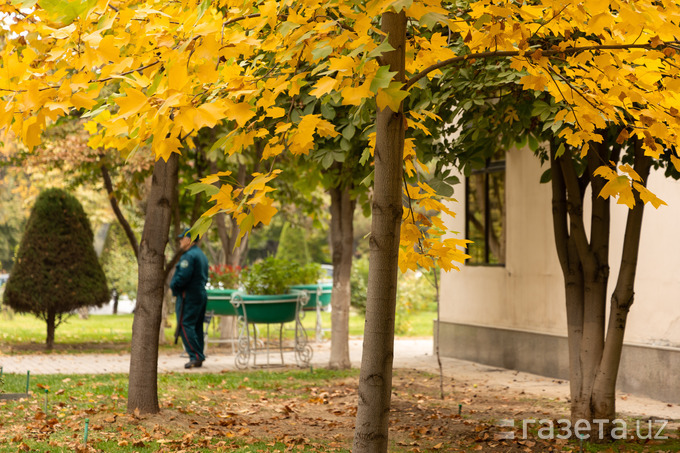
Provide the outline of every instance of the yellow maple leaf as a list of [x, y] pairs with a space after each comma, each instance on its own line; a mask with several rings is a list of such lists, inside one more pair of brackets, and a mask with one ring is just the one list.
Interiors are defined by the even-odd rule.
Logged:
[[314, 87], [309, 94], [318, 98], [321, 98], [322, 96], [331, 92], [334, 90], [338, 82], [334, 77], [325, 76], [320, 79], [314, 86]]
[[278, 210], [278, 209], [273, 206], [273, 201], [271, 198], [265, 197], [264, 201], [253, 206], [252, 211], [254, 221], [253, 226], [256, 226], [260, 223], [267, 225], [271, 222], [271, 220]]
[[379, 109], [382, 110], [389, 107], [394, 112], [399, 112], [402, 101], [408, 96], [408, 92], [401, 90], [401, 87], [405, 84], [397, 82], [391, 82], [388, 88], [380, 89], [376, 97], [376, 101]]
[[630, 208], [634, 208], [635, 202], [629, 178], [626, 176], [618, 176], [610, 178], [600, 192], [599, 196], [603, 198], [614, 197], [618, 197], [617, 204], [624, 204]]
[[182, 146], [181, 142], [175, 137], [171, 137], [160, 140], [159, 139], [157, 145], [155, 140], [153, 145], [156, 145], [154, 149], [155, 155], [157, 160], [162, 159], [167, 162], [173, 152], [174, 153], [182, 154], [178, 151]]
[[670, 158], [672, 163], [676, 170], [680, 172], [680, 158], [677, 157], [673, 154], [671, 154]]
[[83, 108], [87, 110], [91, 109], [98, 103], [92, 98], [97, 96], [97, 92], [76, 92], [71, 96], [70, 101], [73, 106], [79, 109]]
[[140, 90], [133, 88], [127, 88], [123, 91], [127, 96], [115, 98], [114, 102], [120, 106], [118, 114], [121, 118], [127, 118], [143, 110], [148, 107], [147, 96]]
[[357, 87], [351, 86], [343, 88], [341, 92], [343, 99], [343, 105], [360, 105], [363, 100], [364, 99], [373, 97], [373, 93], [370, 89], [370, 84], [368, 81]]
[[641, 184], [636, 182], [632, 184], [636, 190], [638, 190], [641, 199], [643, 203], [650, 203], [657, 209], [662, 205], [667, 205], [667, 203], [658, 197], [644, 186]]
[[244, 188], [243, 193], [247, 195], [253, 194], [256, 190], [257, 191], [265, 190], [266, 183], [270, 181], [280, 174], [282, 170], [273, 170], [272, 172], [264, 174], [260, 173], [253, 173], [253, 180]]
[[202, 105], [195, 109], [193, 121], [196, 131], [204, 127], [213, 127], [224, 118], [224, 107], [219, 103], [208, 103]]
[[283, 117], [286, 113], [286, 110], [280, 107], [271, 107], [267, 109], [266, 117], [277, 118]]
[[255, 113], [251, 105], [245, 102], [240, 102], [242, 103], [228, 105], [225, 114], [228, 119], [236, 121], [239, 127], [244, 127], [251, 118], [255, 116]]
[[22, 125], [23, 133], [23, 139], [26, 146], [28, 147], [29, 151], [32, 151], [34, 147], [39, 145], [41, 142], [41, 136], [42, 130], [44, 126], [44, 118], [42, 114], [37, 116], [32, 116], [25, 120]]

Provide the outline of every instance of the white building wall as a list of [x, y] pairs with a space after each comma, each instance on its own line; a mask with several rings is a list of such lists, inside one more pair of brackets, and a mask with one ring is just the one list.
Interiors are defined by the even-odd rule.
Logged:
[[[539, 184], [540, 177], [546, 167], [541, 168], [539, 161], [529, 150], [516, 150], [507, 154], [506, 167], [506, 235], [507, 247], [505, 267], [461, 266], [461, 272], [443, 273], [441, 281], [442, 297], [441, 322], [507, 329], [566, 336], [566, 318], [562, 275], [555, 249], [552, 225], [550, 184]], [[676, 230], [680, 222], [680, 182], [664, 178], [662, 172], [652, 175], [650, 188], [670, 205], [656, 210], [648, 204], [645, 213], [636, 286], [636, 298], [630, 314], [625, 343], [680, 347], [680, 247], [675, 240]], [[615, 284], [627, 211], [626, 206], [612, 204], [612, 233], [610, 249], [610, 293]], [[449, 230], [464, 233], [465, 229], [464, 188], [462, 184], [457, 187], [455, 196], [460, 201], [451, 206], [457, 214], [455, 219], [448, 219]]]

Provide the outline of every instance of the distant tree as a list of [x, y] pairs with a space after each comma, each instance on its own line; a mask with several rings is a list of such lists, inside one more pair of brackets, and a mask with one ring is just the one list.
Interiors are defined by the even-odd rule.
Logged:
[[83, 306], [100, 306], [110, 298], [104, 273], [98, 261], [93, 245], [93, 233], [88, 219], [81, 205], [75, 197], [60, 189], [48, 189], [39, 195], [29, 218], [26, 230], [19, 246], [19, 251], [4, 293], [4, 303], [19, 312], [31, 313], [45, 320], [47, 324], [46, 348], [53, 349], [55, 328], [73, 311]]
[[310, 256], [306, 240], [306, 233], [302, 229], [287, 222], [283, 226], [276, 255], [276, 259], [284, 260], [288, 262], [304, 265], [310, 262]]
[[[101, 263], [107, 278], [109, 284], [118, 296], [125, 295], [131, 299], [135, 299], [137, 294], [137, 284], [138, 270], [137, 261], [132, 249], [128, 245], [125, 232], [119, 224], [113, 223], [108, 231], [101, 258]], [[116, 306], [114, 301], [114, 315], [116, 312]]]

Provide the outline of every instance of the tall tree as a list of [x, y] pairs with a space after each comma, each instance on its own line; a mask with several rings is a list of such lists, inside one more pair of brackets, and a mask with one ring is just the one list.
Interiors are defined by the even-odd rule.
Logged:
[[167, 278], [165, 253], [171, 220], [171, 201], [177, 179], [178, 155], [172, 155], [167, 161], [159, 160], [154, 166], [152, 184], [147, 203], [147, 213], [141, 240], [138, 264], [139, 272], [137, 298], [137, 302], [133, 324], [128, 399], [128, 410], [133, 411], [138, 410], [142, 413], [155, 413], [159, 411], [157, 386], [158, 334], [161, 324], [163, 296]]
[[[392, 368], [394, 341], [394, 325], [396, 301], [400, 227], [402, 219], [402, 190], [403, 154], [405, 134], [405, 121], [402, 105], [395, 110], [388, 106], [378, 111], [376, 123], [377, 135], [375, 154], [375, 178], [370, 247], [369, 275], [362, 361], [358, 392], [359, 398], [353, 452], [387, 451], [389, 413], [392, 388]], [[405, 81], [406, 23], [406, 15], [403, 11], [399, 13], [387, 12], [382, 15], [382, 30], [388, 37], [388, 42], [394, 50], [384, 54], [384, 60], [389, 66], [390, 71], [395, 72], [395, 81]]]
[[[119, 150], [126, 156], [148, 148], [156, 159], [168, 160], [194, 139], [198, 130], [224, 122], [235, 127], [217, 146], [229, 154], [240, 153], [258, 140], [264, 140], [263, 159], [275, 158], [283, 154], [305, 155], [313, 149], [315, 139], [338, 135], [334, 124], [303, 106], [301, 114], [287, 114], [300, 106], [300, 88], [311, 85], [310, 94], [320, 99], [329, 96], [346, 105], [377, 108], [381, 112], [401, 112], [401, 103], [416, 88], [442, 77], [441, 68], [493, 56], [512, 59], [514, 69], [527, 72], [520, 81], [525, 90], [547, 92], [565, 106], [555, 117], [571, 126], [561, 133], [568, 145], [580, 147], [585, 155], [590, 142], [599, 142], [607, 122], [625, 123], [643, 143], [645, 155], [659, 156], [658, 141], [672, 146], [679, 142], [673, 126], [680, 113], [674, 104], [679, 92], [676, 36], [680, 36], [680, 4], [647, 0], [630, 3], [598, 2], [586, 5], [573, 1], [498, 5], [494, 2], [444, 3], [433, 0], [351, 3], [340, 0], [283, 4], [270, 0], [260, 2], [125, 0], [113, 4], [102, 1], [66, 2], [20, 0], [0, 7], [14, 22], [6, 27], [0, 78], [0, 127], [9, 128], [33, 150], [48, 122], [74, 109], [86, 109], [99, 126], [91, 131], [98, 146]], [[399, 257], [385, 257], [384, 265], [405, 268], [440, 266], [446, 270], [463, 257], [459, 242], [439, 235], [443, 222], [416, 215], [416, 207], [446, 212], [429, 185], [405, 183], [403, 189], [414, 204], [391, 239], [399, 248]], [[214, 214], [232, 214], [240, 225], [239, 239], [275, 214], [270, 185], [281, 172], [275, 165], [256, 175], [242, 188], [225, 182], [211, 198], [215, 205], [194, 225], [194, 233], [205, 233]], [[386, 448], [387, 430], [384, 389], [389, 387], [389, 375], [381, 376], [387, 381], [363, 388], [362, 421], [368, 413], [379, 414], [371, 434], [358, 439], [376, 438], [380, 448]], [[401, 36], [408, 22], [410, 39], [406, 43], [404, 71], [391, 71], [383, 58], [394, 49], [378, 29], [380, 22], [402, 14], [409, 18], [393, 30]], [[395, 177], [401, 186], [402, 174], [378, 171], [380, 165], [390, 168], [401, 154], [377, 152], [375, 183], [386, 198], [374, 203], [374, 214], [391, 202]], [[376, 145], [394, 141], [403, 144], [404, 159], [398, 162], [408, 174], [418, 165], [412, 140], [387, 136], [391, 128], [376, 127]], [[433, 115], [425, 102], [401, 116], [403, 130], [424, 128], [424, 118]], [[366, 344], [366, 353], [379, 359], [390, 347], [375, 342]], [[206, 187], [230, 176], [218, 173], [200, 180]], [[372, 241], [393, 228], [376, 221]], [[394, 310], [394, 297], [388, 297], [380, 308], [387, 315]], [[463, 37], [463, 47], [450, 48], [449, 37]], [[385, 320], [382, 338], [391, 337], [390, 320]], [[377, 295], [378, 278], [371, 278], [369, 293]], [[267, 127], [270, 118], [281, 119], [273, 131]], [[279, 96], [289, 104], [288, 110], [275, 105]], [[628, 192], [624, 185], [616, 185], [615, 194]], [[397, 268], [371, 269], [388, 274]], [[382, 262], [377, 256], [372, 267]]]
[[[586, 153], [567, 144], [559, 135], [565, 125], [554, 120], [560, 108], [551, 97], [523, 92], [519, 83], [522, 75], [510, 69], [507, 61], [478, 61], [467, 72], [460, 71], [450, 78], [447, 85], [452, 101], [443, 106], [443, 114], [447, 115], [451, 125], [441, 133], [445, 144], [440, 150], [442, 158], [451, 164], [458, 165], [469, 175], [471, 169], [485, 164], [490, 157], [499, 151], [505, 152], [514, 147], [530, 147], [538, 157], [549, 164], [541, 182], [550, 182], [552, 191], [552, 212], [556, 247], [564, 278], [568, 334], [571, 394], [571, 415], [573, 420], [614, 420], [616, 380], [628, 310], [633, 302], [635, 274], [645, 200], [657, 207], [664, 203], [645, 188], [651, 166], [666, 168], [667, 176], [679, 177], [670, 162], [672, 154], [670, 150], [655, 160], [643, 153], [641, 139], [626, 140], [628, 132], [624, 127], [612, 125], [602, 131], [603, 143], [591, 142]], [[607, 289], [610, 275], [609, 250], [611, 231], [609, 194], [616, 184], [628, 184], [630, 189], [625, 196], [620, 196], [619, 202], [630, 206], [622, 248], [623, 252], [607, 319]], [[632, 190], [626, 178], [620, 179], [613, 170], [601, 168], [602, 162], [610, 162], [633, 178], [636, 191]], [[473, 86], [480, 103], [471, 102], [463, 96]], [[588, 188], [591, 192], [590, 209], [584, 201]], [[593, 435], [597, 437], [597, 425], [592, 423]], [[461, 131], [455, 138], [451, 139], [453, 130]]]
[[49, 351], [54, 347], [55, 329], [73, 310], [88, 306], [100, 306], [109, 300], [106, 278], [97, 258], [93, 244], [93, 235], [90, 223], [81, 205], [75, 197], [60, 189], [50, 189], [42, 192], [36, 201], [20, 244], [16, 261], [4, 292], [4, 303], [15, 310], [34, 314], [45, 320], [47, 329], [46, 347]]

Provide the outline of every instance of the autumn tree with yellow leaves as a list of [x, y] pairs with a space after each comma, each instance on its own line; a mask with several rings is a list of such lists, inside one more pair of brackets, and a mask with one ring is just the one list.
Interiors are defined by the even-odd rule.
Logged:
[[[513, 68], [524, 73], [521, 84], [528, 90], [545, 92], [562, 106], [555, 119], [569, 125], [561, 134], [566, 143], [585, 155], [610, 123], [625, 125], [629, 139], [638, 139], [640, 155], [656, 157], [665, 149], [677, 146], [678, 98], [678, 4], [664, 1], [617, 1], [455, 2], [427, 0], [321, 1], [273, 1], [187, 0], [171, 2], [156, 0], [13, 0], [0, 6], [4, 19], [0, 75], [0, 127], [12, 131], [32, 150], [41, 143], [40, 135], [52, 121], [75, 110], [90, 117], [90, 147], [117, 150], [125, 157], [137, 153], [151, 153], [156, 159], [147, 220], [140, 245], [138, 309], [134, 323], [128, 411], [158, 412], [156, 378], [157, 340], [153, 339], [160, 320], [162, 254], [167, 241], [170, 216], [168, 203], [179, 157], [201, 128], [224, 124], [228, 132], [217, 139], [226, 156], [244, 151], [260, 139], [265, 140], [264, 159], [290, 152], [294, 156], [309, 153], [318, 137], [332, 137], [339, 133], [323, 114], [291, 115], [301, 88], [309, 85], [320, 103], [332, 99], [345, 105], [376, 108], [375, 138], [369, 146], [374, 160], [373, 212], [366, 324], [354, 450], [359, 451], [387, 451], [397, 271], [401, 269], [438, 265], [446, 271], [464, 259], [462, 239], [445, 238], [442, 220], [418, 215], [417, 206], [448, 212], [430, 187], [418, 180], [404, 181], [404, 173], [419, 167], [409, 130], [424, 128], [424, 119], [437, 117], [427, 101], [406, 112], [402, 104], [415, 86], [424, 87], [442, 77], [441, 69], [488, 57], [508, 58]], [[227, 171], [203, 178], [201, 183], [222, 185], [212, 197], [214, 204], [194, 226], [194, 232], [206, 232], [212, 216], [222, 212], [236, 218], [243, 234], [275, 215], [269, 182], [281, 172], [274, 166], [257, 174], [241, 187]], [[604, 194], [630, 200], [629, 193], [643, 193], [635, 173], [602, 162], [601, 174], [614, 182]], [[455, 50], [449, 45], [460, 36], [466, 45]], [[405, 209], [401, 206], [403, 194], [414, 202]]]

